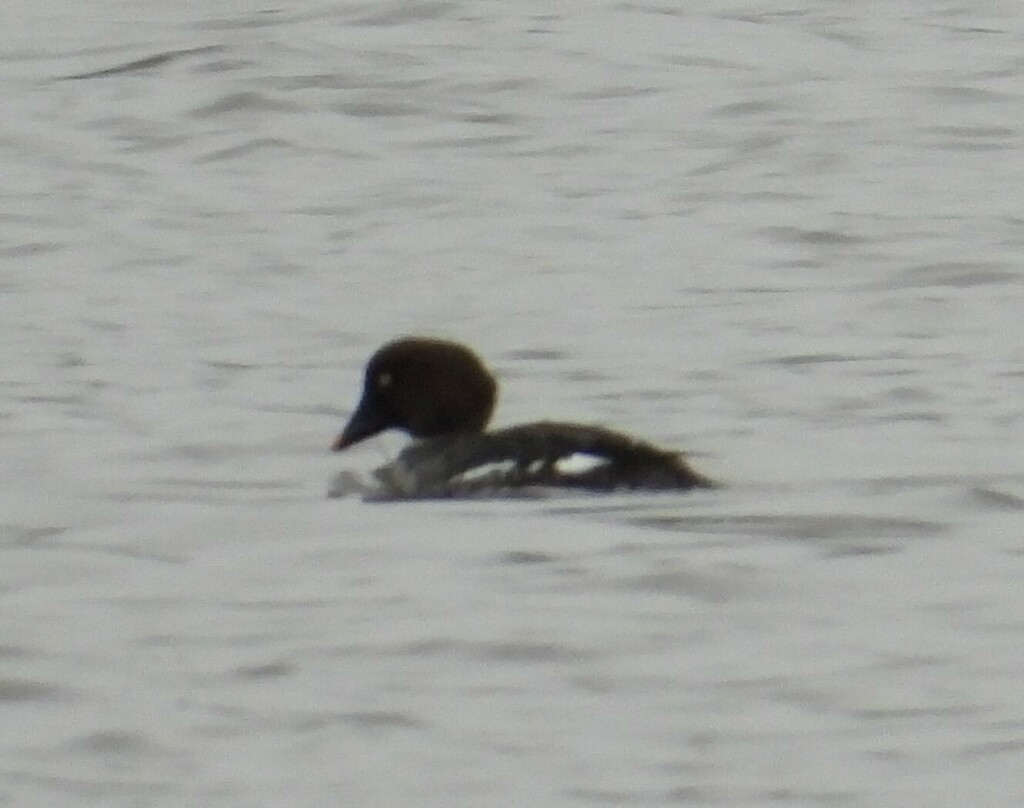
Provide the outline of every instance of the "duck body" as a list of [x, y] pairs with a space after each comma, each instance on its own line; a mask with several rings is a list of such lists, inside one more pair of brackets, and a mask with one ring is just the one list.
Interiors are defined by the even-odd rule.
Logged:
[[373, 472], [380, 490], [363, 492], [373, 499], [406, 499], [519, 495], [547, 488], [571, 488], [597, 492], [624, 490], [664, 491], [715, 487], [712, 481], [690, 468], [680, 453], [663, 449], [623, 433], [600, 426], [544, 421], [485, 431], [496, 401], [497, 385], [478, 355], [459, 343], [423, 338], [404, 338], [381, 347], [368, 362], [360, 404], [331, 448], [337, 452], [392, 427], [406, 431], [415, 439], [396, 459]]

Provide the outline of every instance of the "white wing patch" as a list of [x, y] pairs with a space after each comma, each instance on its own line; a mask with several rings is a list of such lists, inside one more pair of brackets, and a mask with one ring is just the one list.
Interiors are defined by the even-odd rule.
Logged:
[[584, 474], [609, 463], [608, 458], [584, 453], [577, 452], [559, 459], [554, 465], [556, 472], [563, 475], [571, 476]]
[[476, 482], [487, 479], [501, 479], [512, 476], [518, 466], [512, 459], [485, 464], [471, 468], [454, 478], [458, 483]]

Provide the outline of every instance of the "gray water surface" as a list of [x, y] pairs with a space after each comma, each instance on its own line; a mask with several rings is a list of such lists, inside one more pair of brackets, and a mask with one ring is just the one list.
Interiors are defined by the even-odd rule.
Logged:
[[[1015, 3], [696, 2], [555, 4], [532, 2], [82, 3], [8, 2], [0, 37], [0, 471], [0, 805], [95, 806], [1018, 806], [1024, 799], [1024, 271], [1024, 17]], [[389, 435], [338, 457], [326, 450], [357, 399], [364, 360], [381, 342], [410, 332], [464, 339], [488, 359], [504, 383], [497, 424], [547, 418], [608, 424], [682, 450], [726, 488], [697, 494], [380, 505], [325, 498], [338, 470], [366, 471], [396, 453], [404, 441]]]

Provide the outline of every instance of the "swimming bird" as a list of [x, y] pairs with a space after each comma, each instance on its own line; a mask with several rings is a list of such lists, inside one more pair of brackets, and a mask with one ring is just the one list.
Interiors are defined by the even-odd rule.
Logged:
[[600, 492], [623, 490], [684, 490], [716, 487], [710, 479], [692, 469], [679, 453], [602, 426], [542, 421], [487, 431], [496, 404], [498, 384], [476, 352], [461, 343], [424, 337], [406, 337], [387, 343], [372, 355], [365, 370], [362, 393], [354, 412], [331, 448], [339, 452], [389, 429], [400, 429], [416, 439], [391, 462], [373, 472], [381, 488], [378, 498], [428, 498], [511, 494], [518, 490], [545, 488], [572, 488]]

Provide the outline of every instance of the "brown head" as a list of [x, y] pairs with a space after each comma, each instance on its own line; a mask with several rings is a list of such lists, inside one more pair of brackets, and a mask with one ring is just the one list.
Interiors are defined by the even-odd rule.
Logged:
[[418, 439], [462, 432], [483, 431], [495, 407], [497, 391], [496, 382], [479, 357], [467, 347], [454, 342], [424, 338], [404, 338], [386, 344], [372, 356], [365, 371], [363, 391], [355, 412], [332, 446], [332, 451], [339, 451], [390, 428], [401, 429]]

